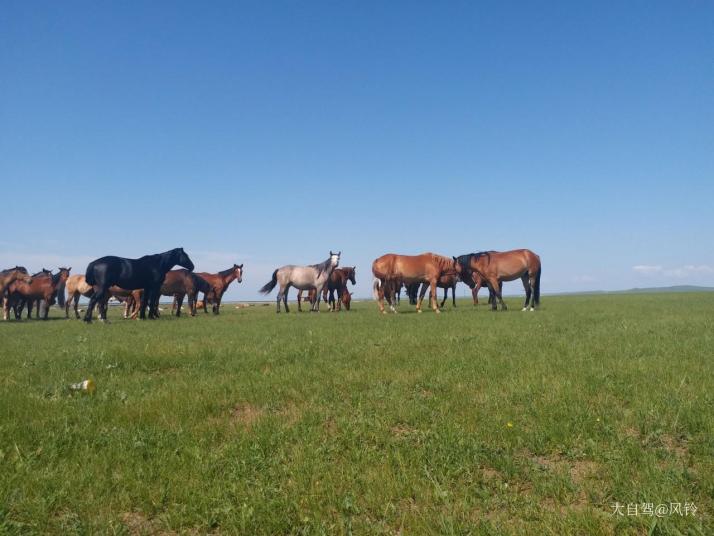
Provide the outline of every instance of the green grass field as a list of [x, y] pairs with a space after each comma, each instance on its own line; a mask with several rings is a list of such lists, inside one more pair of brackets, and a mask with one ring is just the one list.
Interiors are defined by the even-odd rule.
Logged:
[[[110, 325], [64, 320], [55, 308], [52, 320], [0, 323], [0, 533], [229, 534], [714, 534], [714, 293], [545, 297], [539, 313], [521, 313], [518, 299], [509, 299], [510, 311], [496, 314], [463, 301], [438, 316], [428, 311], [418, 315], [403, 301], [400, 315], [380, 316], [374, 302], [356, 303], [349, 314], [274, 314], [274, 304], [238, 310], [228, 305], [220, 316], [124, 322], [113, 309]], [[616, 515], [612, 504], [695, 504], [696, 515]], [[98, 387], [94, 397], [70, 394], [67, 385], [92, 376]]]

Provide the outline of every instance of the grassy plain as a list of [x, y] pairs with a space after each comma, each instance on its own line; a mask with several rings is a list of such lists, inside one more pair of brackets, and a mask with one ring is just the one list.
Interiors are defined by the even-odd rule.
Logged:
[[[713, 534], [714, 526], [714, 293], [545, 297], [539, 313], [520, 313], [518, 299], [509, 299], [510, 311], [496, 314], [460, 300], [458, 308], [418, 315], [403, 302], [400, 315], [380, 316], [373, 302], [355, 303], [349, 314], [275, 314], [274, 306], [239, 309], [227, 305], [221, 315], [139, 322], [122, 320], [114, 309], [108, 325], [67, 321], [54, 309], [51, 320], [0, 323], [0, 533], [228, 534]], [[626, 504], [694, 503], [696, 515], [627, 515]], [[94, 397], [70, 394], [67, 384], [93, 377], [99, 387]], [[613, 514], [616, 501], [625, 505], [624, 515]]]

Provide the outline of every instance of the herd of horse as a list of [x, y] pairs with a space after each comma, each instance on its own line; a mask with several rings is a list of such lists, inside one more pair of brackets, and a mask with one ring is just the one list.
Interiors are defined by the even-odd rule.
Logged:
[[[180, 317], [183, 302], [187, 297], [189, 314], [196, 315], [198, 303], [207, 314], [209, 304], [214, 314], [219, 314], [222, 299], [232, 281], [242, 282], [243, 263], [217, 273], [195, 272], [193, 262], [181, 247], [164, 252], [135, 259], [112, 256], [103, 257], [90, 262], [84, 274], [70, 275], [71, 268], [59, 268], [56, 273], [46, 269], [31, 275], [24, 267], [18, 266], [0, 272], [0, 297], [4, 319], [8, 320], [12, 310], [16, 319], [20, 319], [25, 308], [29, 319], [35, 307], [37, 317], [47, 319], [50, 306], [56, 303], [65, 309], [65, 316], [69, 318], [72, 305], [76, 319], [80, 318], [78, 307], [80, 296], [90, 299], [83, 320], [91, 323], [95, 307], [101, 320], [106, 320], [108, 303], [111, 298], [124, 303], [124, 318], [159, 318], [159, 298], [166, 296], [173, 298], [172, 313]], [[451, 288], [454, 307], [456, 284], [461, 281], [471, 288], [474, 304], [478, 305], [478, 292], [483, 286], [489, 289], [489, 303], [494, 310], [507, 308], [502, 298], [503, 282], [521, 279], [526, 295], [523, 310], [535, 310], [540, 301], [541, 262], [539, 256], [526, 248], [504, 252], [486, 251], [451, 257], [430, 253], [415, 255], [386, 254], [376, 259], [372, 265], [374, 298], [378, 301], [380, 312], [385, 313], [385, 300], [394, 313], [404, 287], [411, 304], [420, 312], [425, 294], [428, 289], [430, 305], [435, 312], [440, 312], [436, 289], [444, 288], [443, 308]], [[288, 265], [275, 269], [270, 280], [259, 291], [267, 295], [277, 286], [277, 313], [283, 308], [288, 312], [288, 291], [293, 286], [298, 292], [298, 310], [302, 311], [302, 301], [310, 302], [310, 310], [319, 312], [321, 300], [327, 302], [331, 311], [350, 310], [351, 296], [347, 283], [356, 284], [356, 267], [339, 268], [340, 252], [331, 254], [324, 262], [306, 266]], [[197, 298], [203, 292], [203, 301]]]

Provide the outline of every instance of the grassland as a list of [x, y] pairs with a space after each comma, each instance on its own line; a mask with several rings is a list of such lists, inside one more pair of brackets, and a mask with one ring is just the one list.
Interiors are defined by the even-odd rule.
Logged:
[[[514, 298], [507, 313], [493, 313], [462, 302], [441, 314], [415, 314], [403, 303], [401, 315], [379, 316], [374, 303], [357, 303], [349, 314], [275, 314], [274, 307], [226, 308], [222, 315], [140, 322], [121, 320], [115, 310], [111, 325], [65, 321], [56, 310], [51, 320], [0, 323], [0, 533], [223, 534], [714, 534], [714, 294], [697, 294], [546, 297], [539, 313], [521, 313]], [[614, 503], [695, 503], [696, 516], [614, 515]], [[67, 384], [93, 377], [99, 387], [94, 397], [71, 395]]]

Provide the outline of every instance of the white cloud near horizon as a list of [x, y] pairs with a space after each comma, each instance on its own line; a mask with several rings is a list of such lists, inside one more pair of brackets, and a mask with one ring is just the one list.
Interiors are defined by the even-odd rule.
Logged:
[[636, 265], [632, 267], [633, 271], [639, 274], [647, 276], [662, 276], [683, 279], [695, 276], [714, 275], [714, 267], [704, 264], [700, 265], [688, 264], [677, 267], [667, 268], [660, 265]]

